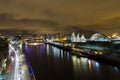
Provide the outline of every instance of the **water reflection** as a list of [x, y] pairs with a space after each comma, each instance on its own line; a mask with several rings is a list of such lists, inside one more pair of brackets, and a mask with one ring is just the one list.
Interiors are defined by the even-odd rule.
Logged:
[[59, 58], [60, 56], [60, 49], [59, 49], [55, 47], [53, 49], [53, 53], [55, 58]]
[[107, 80], [105, 79], [114, 80], [118, 80], [120, 79], [119, 74], [120, 76], [120, 72], [119, 68], [104, 64], [98, 62], [87, 58], [82, 57], [78, 57], [74, 55], [72, 55], [68, 52], [49, 45], [47, 45], [43, 44], [45, 45], [35, 46], [25, 46], [24, 51], [26, 55], [30, 58], [30, 62], [33, 68], [33, 70], [37, 79], [38, 80]]
[[100, 64], [98, 62], [91, 60], [87, 58], [82, 57], [72, 56], [72, 60], [73, 64], [74, 75], [76, 76], [76, 80], [77, 79], [81, 78], [78, 76], [87, 76], [87, 79], [92, 77], [90, 77], [91, 74], [89, 73], [93, 73], [94, 75], [94, 71], [96, 75], [99, 76], [101, 75], [100, 68]]
[[25, 46], [25, 49], [27, 53], [31, 53], [32, 50], [31, 50], [30, 46]]
[[63, 58], [63, 50], [60, 50], [60, 56], [62, 60]]
[[120, 71], [118, 67], [114, 67], [114, 70], [115, 72], [119, 72]]
[[67, 53], [67, 59], [71, 58], [70, 57], [70, 53], [68, 51]]
[[[47, 49], [47, 56], [50, 56], [50, 53], [52, 57], [59, 59], [62, 59], [62, 61], [65, 57], [65, 59], [69, 59], [70, 53], [66, 51], [62, 50], [52, 46], [47, 45], [46, 47]], [[53, 53], [51, 53], [51, 52], [52, 52]]]
[[92, 72], [92, 65], [91, 60], [88, 60], [88, 63], [89, 71]]
[[46, 52], [47, 50], [47, 56], [49, 56], [49, 51], [50, 53], [49, 49], [49, 45], [46, 46], [47, 48]]

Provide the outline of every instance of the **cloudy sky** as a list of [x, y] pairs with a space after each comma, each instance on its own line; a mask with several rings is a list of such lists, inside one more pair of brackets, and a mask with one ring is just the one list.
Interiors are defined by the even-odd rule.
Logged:
[[85, 30], [96, 31], [106, 33], [111, 33], [116, 32], [120, 33], [120, 0], [0, 0], [0, 29], [7, 29], [26, 30], [42, 32], [66, 32], [73, 31]]

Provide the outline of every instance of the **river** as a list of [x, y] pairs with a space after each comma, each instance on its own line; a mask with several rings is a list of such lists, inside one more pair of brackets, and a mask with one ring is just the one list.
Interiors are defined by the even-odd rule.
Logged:
[[27, 57], [27, 58], [31, 65], [35, 76], [36, 78], [36, 80], [120, 80], [120, 69], [114, 66], [109, 65], [101, 63], [98, 62], [87, 58], [82, 57], [78, 57], [75, 55], [73, 55], [68, 52], [64, 51], [52, 46], [44, 44], [38, 46], [34, 46], [26, 45], [23, 47], [23, 51]]

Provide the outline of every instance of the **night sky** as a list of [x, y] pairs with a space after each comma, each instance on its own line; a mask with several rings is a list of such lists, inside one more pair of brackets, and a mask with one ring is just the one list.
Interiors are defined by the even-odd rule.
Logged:
[[0, 29], [5, 29], [24, 30], [42, 32], [68, 32], [84, 30], [96, 31], [104, 33], [112, 33], [116, 32], [120, 33], [120, 0], [0, 0]]

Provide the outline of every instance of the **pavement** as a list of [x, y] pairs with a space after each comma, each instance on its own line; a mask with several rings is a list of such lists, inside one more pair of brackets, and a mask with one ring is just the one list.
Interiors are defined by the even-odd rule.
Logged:
[[22, 59], [21, 63], [22, 61], [21, 65], [22, 63], [21, 68], [21, 79], [19, 80], [30, 80], [29, 68], [28, 67], [26, 62], [25, 57], [22, 53], [21, 55], [21, 61]]

